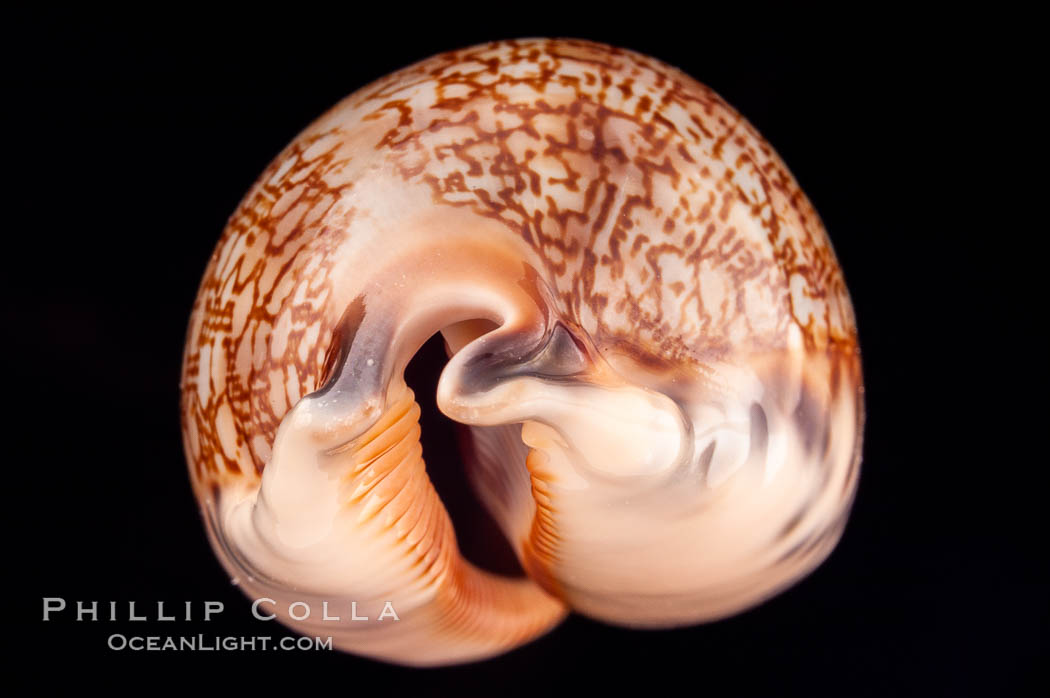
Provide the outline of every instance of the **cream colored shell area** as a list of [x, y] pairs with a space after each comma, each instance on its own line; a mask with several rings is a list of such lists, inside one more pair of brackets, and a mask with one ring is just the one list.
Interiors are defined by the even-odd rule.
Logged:
[[[749, 124], [704, 86], [649, 57], [588, 43], [537, 40], [502, 43], [443, 54], [365, 87], [319, 118], [274, 161], [235, 212], [205, 274], [188, 332], [182, 401], [185, 448], [212, 542], [221, 561], [250, 597], [273, 599], [280, 619], [303, 633], [332, 635], [340, 649], [399, 663], [431, 665], [479, 659], [506, 651], [549, 630], [571, 609], [626, 626], [670, 627], [723, 617], [760, 602], [820, 564], [839, 538], [855, 490], [862, 418], [861, 385], [852, 312], [842, 277], [818, 217], [778, 157]], [[427, 479], [413, 394], [402, 378], [403, 367], [427, 337], [441, 331], [453, 353], [439, 383], [438, 408], [473, 431], [474, 451], [468, 475], [522, 562], [528, 578], [510, 581], [478, 570], [459, 556], [451, 523]], [[566, 360], [537, 364], [560, 326], [582, 347], [571, 376], [551, 378]], [[354, 601], [370, 621], [322, 621], [324, 603], [344, 611]], [[311, 607], [310, 619], [294, 619], [287, 609], [300, 600]], [[481, 370], [490, 355], [521, 358]], [[400, 618], [376, 617], [388, 601]]]

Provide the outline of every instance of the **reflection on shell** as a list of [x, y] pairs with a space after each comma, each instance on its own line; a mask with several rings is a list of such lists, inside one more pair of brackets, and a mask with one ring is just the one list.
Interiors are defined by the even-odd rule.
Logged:
[[[183, 428], [191, 475], [217, 555], [250, 597], [270, 599], [279, 618], [303, 633], [331, 635], [339, 649], [398, 663], [428, 665], [475, 660], [511, 649], [551, 629], [570, 609], [616, 624], [660, 628], [717, 619], [752, 606], [805, 575], [826, 557], [841, 534], [857, 482], [863, 395], [855, 326], [844, 280], [819, 218], [785, 166], [753, 127], [709, 89], [651, 57], [584, 41], [507, 41], [441, 54], [360, 89], [316, 121], [277, 157], [233, 214], [207, 268], [189, 325], [182, 386]], [[471, 426], [473, 449], [468, 475], [528, 574], [512, 580], [476, 568], [460, 556], [451, 522], [426, 474], [414, 395], [402, 378], [407, 363], [423, 342], [442, 331], [451, 356], [438, 385], [437, 404], [452, 419]], [[346, 622], [351, 601], [371, 620]], [[388, 601], [398, 618], [378, 618]]]

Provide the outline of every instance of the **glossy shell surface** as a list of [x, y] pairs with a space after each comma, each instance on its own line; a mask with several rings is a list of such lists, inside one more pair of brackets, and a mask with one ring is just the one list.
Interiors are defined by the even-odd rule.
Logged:
[[[826, 557], [841, 535], [857, 483], [863, 408], [856, 328], [847, 289], [822, 223], [788, 169], [754, 128], [710, 89], [659, 61], [630, 51], [575, 40], [518, 40], [444, 53], [383, 78], [343, 100], [298, 136], [260, 177], [231, 218], [208, 266], [190, 319], [180, 403], [191, 477], [215, 551], [246, 593], [303, 633], [331, 635], [341, 649], [398, 663], [429, 665], [475, 660], [505, 651], [548, 631], [570, 610], [631, 627], [669, 627], [720, 618], [755, 605], [810, 571]], [[520, 559], [526, 578], [510, 580], [478, 569], [459, 555], [451, 522], [429, 481], [419, 441], [418, 408], [402, 374], [413, 353], [439, 331], [451, 356], [439, 383], [437, 404], [447, 416], [472, 428], [467, 475]], [[368, 621], [347, 621], [351, 602]]]

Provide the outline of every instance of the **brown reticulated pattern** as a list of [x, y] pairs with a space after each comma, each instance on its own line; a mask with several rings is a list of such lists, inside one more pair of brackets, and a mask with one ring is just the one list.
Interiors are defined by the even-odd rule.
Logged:
[[351, 95], [292, 143], [268, 168], [233, 215], [205, 273], [189, 327], [182, 390], [185, 441], [197, 485], [261, 473], [281, 417], [298, 399], [319, 387], [334, 328], [343, 310], [327, 307], [333, 253], [359, 209], [339, 203], [355, 182], [346, 172], [354, 157], [386, 157], [406, 185], [424, 186], [435, 206], [458, 207], [497, 221], [536, 251], [561, 314], [587, 331], [599, 349], [615, 348], [668, 363], [700, 363], [784, 346], [789, 326], [798, 326], [809, 351], [855, 351], [856, 331], [844, 282], [821, 221], [781, 160], [750, 124], [708, 88], [669, 66], [632, 52], [582, 41], [531, 40], [503, 42], [443, 54], [398, 72]]

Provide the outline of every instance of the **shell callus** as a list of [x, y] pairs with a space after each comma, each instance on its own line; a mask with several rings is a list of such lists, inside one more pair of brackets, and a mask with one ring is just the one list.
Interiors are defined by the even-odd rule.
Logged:
[[[347, 98], [300, 134], [261, 176], [231, 219], [205, 273], [188, 331], [182, 386], [183, 432], [191, 474], [218, 557], [250, 597], [267, 599], [279, 619], [303, 633], [330, 636], [339, 649], [407, 665], [447, 664], [493, 656], [540, 636], [573, 610], [616, 624], [666, 628], [719, 618], [753, 606], [806, 574], [824, 559], [839, 538], [856, 488], [863, 409], [856, 331], [845, 284], [820, 220], [782, 162], [753, 128], [711, 91], [673, 68], [636, 53], [582, 41], [530, 40], [497, 43], [442, 54], [380, 80]], [[480, 570], [460, 555], [451, 521], [427, 475], [415, 396], [404, 380], [405, 367], [424, 342], [441, 332], [449, 353], [435, 396], [441, 412], [471, 429], [468, 477], [520, 561], [525, 577], [511, 579]]]

